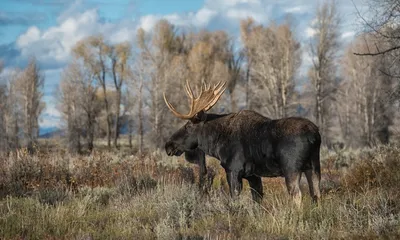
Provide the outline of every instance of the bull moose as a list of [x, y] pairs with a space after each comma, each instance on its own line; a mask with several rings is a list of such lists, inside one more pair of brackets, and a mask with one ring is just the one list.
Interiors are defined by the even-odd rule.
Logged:
[[217, 114], [205, 113], [215, 105], [225, 90], [226, 82], [220, 82], [213, 86], [205, 84], [201, 87], [200, 93], [196, 98], [189, 84], [186, 81], [185, 89], [190, 101], [190, 110], [188, 114], [181, 114], [168, 102], [164, 92], [164, 100], [169, 109], [176, 117], [189, 121], [172, 135], [165, 145], [166, 153], [170, 156], [181, 156], [184, 152], [188, 160], [200, 158], [200, 168], [205, 167], [204, 153], [219, 160], [225, 170], [231, 196], [236, 198], [242, 190], [242, 178], [246, 179], [250, 184], [253, 201], [259, 202], [263, 199], [263, 191], [261, 177], [284, 177], [288, 192], [299, 205], [301, 201], [301, 192], [299, 186], [302, 173], [305, 173], [312, 199], [317, 202], [320, 197], [320, 153], [321, 137], [317, 126], [307, 119], [296, 117], [292, 117], [272, 120], [261, 115], [254, 111], [246, 110], [228, 114]]

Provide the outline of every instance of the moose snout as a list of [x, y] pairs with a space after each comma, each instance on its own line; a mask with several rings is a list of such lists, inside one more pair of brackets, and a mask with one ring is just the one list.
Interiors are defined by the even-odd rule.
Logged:
[[170, 156], [174, 155], [175, 147], [173, 143], [169, 141], [169, 143], [168, 141], [165, 145], [165, 149], [168, 156]]
[[183, 152], [179, 150], [176, 146], [172, 141], [168, 141], [165, 145], [165, 149], [168, 156], [174, 156], [172, 155], [179, 156], [183, 153]]

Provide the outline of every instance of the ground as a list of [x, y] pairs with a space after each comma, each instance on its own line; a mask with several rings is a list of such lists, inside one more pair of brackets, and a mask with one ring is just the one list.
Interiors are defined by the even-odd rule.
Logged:
[[400, 146], [384, 146], [373, 149], [334, 152], [322, 151], [323, 180], [322, 184], [323, 196], [319, 205], [312, 204], [305, 181], [302, 182], [303, 202], [300, 210], [293, 204], [286, 191], [282, 178], [263, 178], [265, 197], [261, 204], [253, 203], [247, 183], [239, 199], [233, 202], [229, 197], [224, 172], [215, 159], [208, 159], [209, 175], [208, 188], [200, 190], [198, 186], [197, 166], [184, 162], [183, 158], [165, 156], [164, 152], [154, 152], [145, 156], [130, 155], [124, 151], [98, 151], [89, 156], [71, 156], [62, 150], [41, 151], [32, 156], [23, 151], [2, 158], [0, 170], [0, 239], [227, 239], [374, 239], [379, 238], [400, 239], [400, 171]]

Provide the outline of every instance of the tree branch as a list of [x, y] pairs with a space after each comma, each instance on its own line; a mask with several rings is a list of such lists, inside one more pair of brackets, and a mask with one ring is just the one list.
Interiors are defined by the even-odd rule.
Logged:
[[400, 78], [400, 75], [393, 75], [384, 71], [380, 69], [378, 69], [383, 75], [394, 78]]
[[383, 51], [381, 51], [374, 53], [358, 53], [354, 52], [353, 54], [359, 56], [372, 56], [383, 55], [394, 50], [400, 49], [400, 45], [398, 46], [396, 46]]

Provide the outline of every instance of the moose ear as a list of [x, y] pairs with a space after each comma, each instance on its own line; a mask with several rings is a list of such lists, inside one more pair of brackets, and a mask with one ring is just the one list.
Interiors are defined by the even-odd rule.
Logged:
[[205, 121], [207, 116], [205, 112], [203, 110], [199, 112], [191, 119], [192, 124], [193, 123], [205, 122], [203, 121]]

